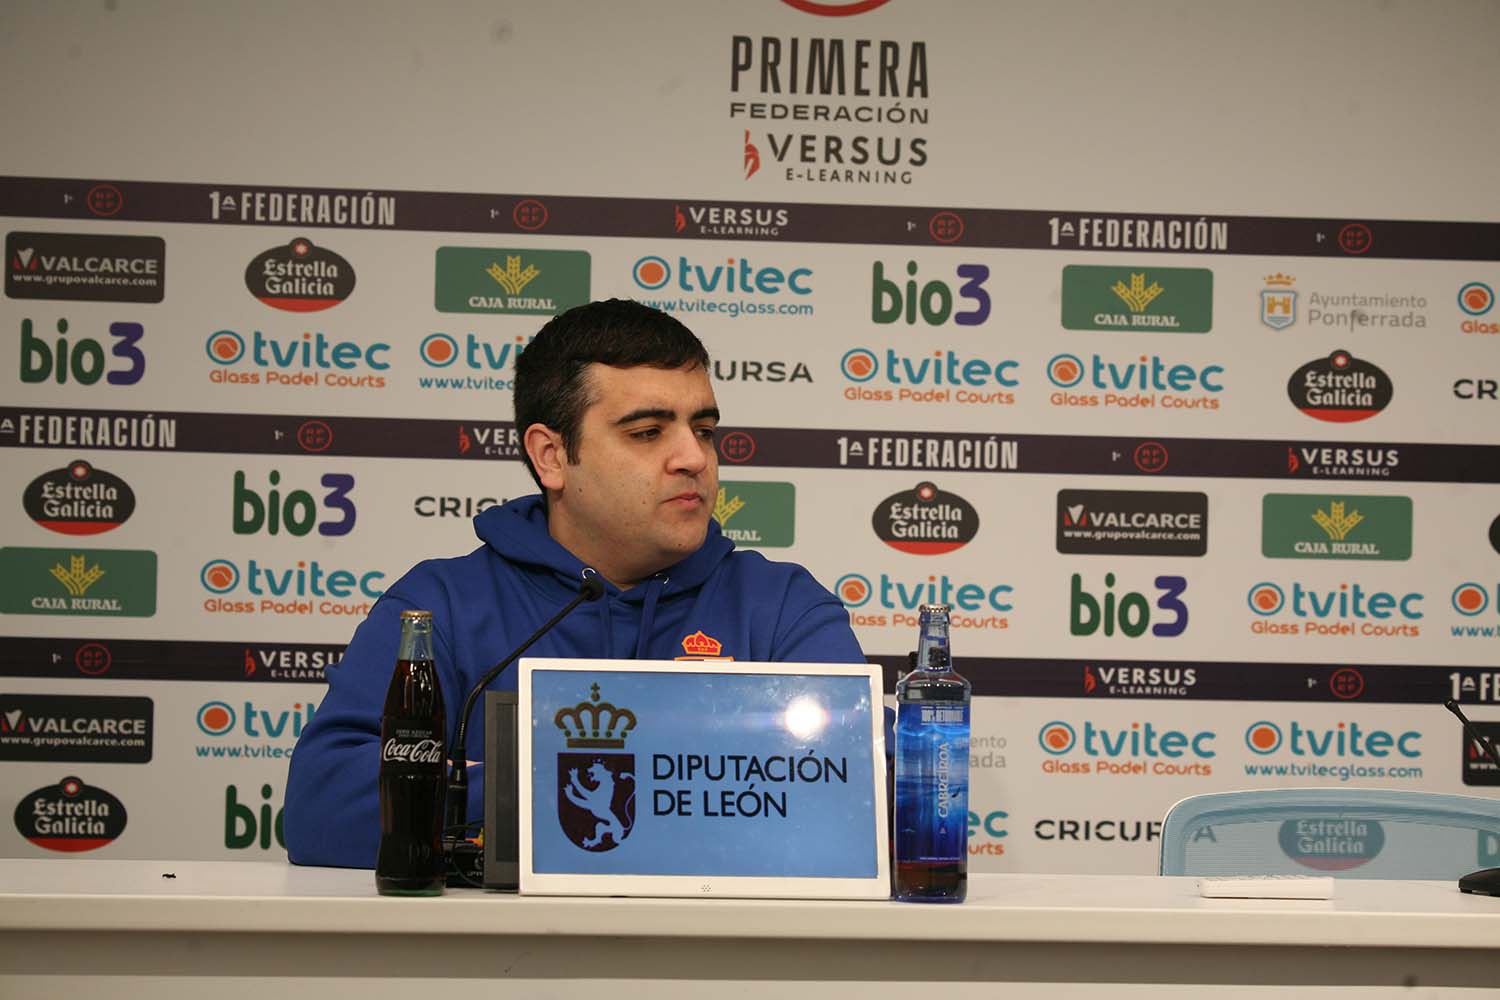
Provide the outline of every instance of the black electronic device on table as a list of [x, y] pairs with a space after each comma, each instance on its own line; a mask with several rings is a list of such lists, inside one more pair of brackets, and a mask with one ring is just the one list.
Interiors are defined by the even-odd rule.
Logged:
[[[1500, 896], [1500, 867], [1479, 870], [1461, 877], [1458, 883], [1460, 892], [1492, 896]], [[1499, 765], [1500, 757], [1492, 741], [1476, 729], [1463, 713], [1454, 700], [1448, 698], [1443, 705], [1460, 720], [1467, 736]]]
[[484, 697], [484, 814], [483, 885], [487, 889], [516, 891], [519, 883], [519, 808], [517, 691], [487, 691]]

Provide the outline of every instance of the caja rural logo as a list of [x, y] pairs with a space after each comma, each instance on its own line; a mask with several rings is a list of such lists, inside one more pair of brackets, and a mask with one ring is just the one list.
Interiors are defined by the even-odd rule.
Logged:
[[333, 250], [316, 246], [306, 237], [298, 237], [286, 244], [273, 247], [256, 256], [246, 268], [245, 283], [251, 294], [268, 306], [290, 312], [309, 312], [325, 310], [341, 303], [353, 293], [355, 274], [349, 262]]
[[[1007, 584], [984, 584], [954, 580], [946, 574], [930, 574], [912, 579], [897, 579], [884, 572], [873, 578], [860, 573], [846, 573], [835, 581], [833, 590], [850, 613], [851, 623], [856, 626], [913, 628], [918, 625], [918, 610], [922, 604], [948, 604], [953, 608], [952, 625], [957, 628], [990, 629], [1005, 629], [1009, 627], [1008, 614], [1015, 609], [1012, 602], [1014, 588]], [[873, 602], [874, 608], [865, 610]]]
[[1292, 403], [1304, 414], [1328, 422], [1347, 423], [1370, 419], [1390, 405], [1393, 394], [1393, 383], [1384, 371], [1370, 362], [1355, 358], [1348, 350], [1338, 349], [1325, 358], [1316, 359], [1301, 366], [1289, 378], [1287, 390]]
[[878, 504], [872, 516], [873, 531], [884, 543], [900, 551], [920, 555], [938, 555], [954, 551], [972, 541], [978, 531], [979, 517], [973, 505], [959, 495], [941, 491], [933, 482], [920, 482], [912, 489], [893, 494]]
[[23, 508], [38, 525], [58, 533], [72, 535], [91, 535], [113, 530], [129, 519], [135, 508], [135, 495], [129, 484], [116, 475], [95, 467], [83, 459], [75, 459], [67, 467], [51, 470], [35, 478], [23, 492]]
[[553, 724], [563, 733], [568, 752], [558, 752], [556, 762], [558, 819], [563, 832], [576, 847], [596, 853], [612, 850], [626, 841], [635, 824], [637, 781], [634, 755], [623, 752], [627, 739], [638, 723], [632, 710], [601, 700], [600, 685], [593, 683], [589, 700], [556, 711]]

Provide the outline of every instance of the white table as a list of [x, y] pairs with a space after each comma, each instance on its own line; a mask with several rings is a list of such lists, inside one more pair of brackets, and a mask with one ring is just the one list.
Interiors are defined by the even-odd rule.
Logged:
[[845, 902], [520, 897], [462, 889], [431, 899], [379, 898], [369, 871], [291, 867], [274, 863], [0, 859], [0, 997], [241, 998], [508, 996], [670, 997], [903, 996], [931, 997], [1223, 996], [1316, 994], [1320, 987], [1359, 986], [1360, 997], [1422, 986], [1427, 997], [1455, 987], [1487, 987], [1500, 996], [1500, 899], [1463, 895], [1450, 883], [1340, 880], [1332, 901], [1202, 900], [1192, 878], [995, 875], [971, 876], [969, 902], [959, 906]]

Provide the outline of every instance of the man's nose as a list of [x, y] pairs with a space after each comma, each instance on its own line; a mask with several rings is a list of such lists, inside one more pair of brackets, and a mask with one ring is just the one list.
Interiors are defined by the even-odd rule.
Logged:
[[683, 427], [673, 433], [673, 448], [669, 458], [670, 472], [694, 475], [700, 473], [707, 467], [709, 460], [708, 450], [712, 445], [701, 438], [693, 427]]

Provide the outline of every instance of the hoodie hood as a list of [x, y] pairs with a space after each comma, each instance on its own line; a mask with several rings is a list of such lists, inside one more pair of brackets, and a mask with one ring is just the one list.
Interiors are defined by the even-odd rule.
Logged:
[[[513, 563], [522, 565], [539, 578], [548, 580], [569, 591], [575, 591], [584, 571], [594, 571], [554, 539], [549, 533], [545, 503], [541, 494], [520, 497], [501, 506], [488, 508], [474, 518], [475, 535], [489, 547]], [[657, 573], [650, 579], [622, 592], [604, 580], [607, 598], [629, 603], [638, 603], [697, 590], [734, 548], [734, 543], [723, 537], [717, 522], [710, 517], [705, 542], [691, 555]]]

